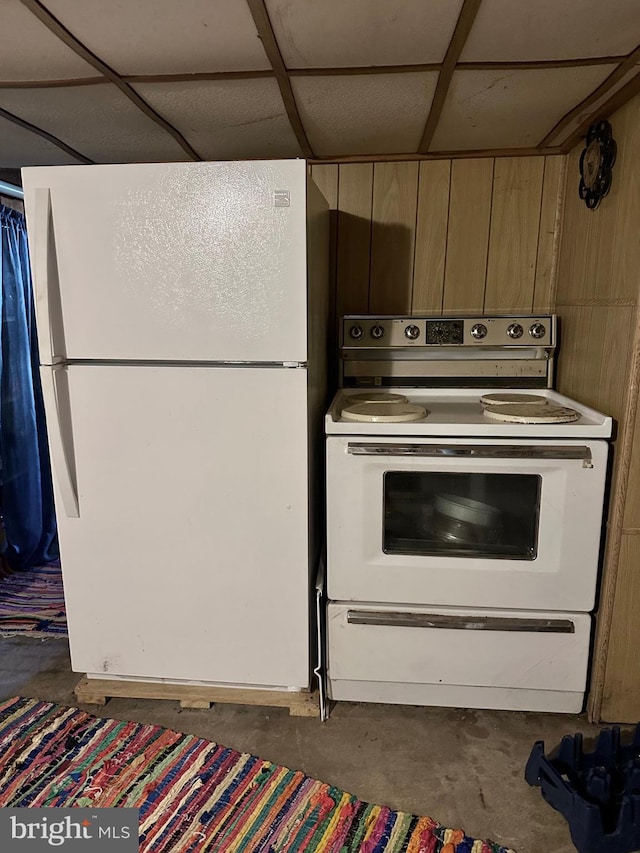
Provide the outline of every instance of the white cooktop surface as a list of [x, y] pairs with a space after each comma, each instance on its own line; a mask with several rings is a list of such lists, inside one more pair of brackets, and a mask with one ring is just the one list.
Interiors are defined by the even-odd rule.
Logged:
[[[325, 418], [325, 431], [327, 435], [336, 434], [430, 436], [474, 436], [559, 438], [609, 438], [612, 434], [613, 425], [612, 418], [581, 404], [550, 389], [532, 389], [529, 393], [545, 397], [551, 403], [573, 409], [579, 413], [579, 420], [569, 423], [551, 423], [535, 424], [505, 423], [488, 419], [483, 413], [480, 397], [484, 394], [495, 393], [497, 389], [439, 389], [385, 388], [384, 392], [403, 394], [413, 403], [421, 404], [428, 412], [422, 420], [404, 423], [366, 423], [349, 421], [341, 417], [342, 409], [349, 404], [349, 396], [362, 393], [362, 389], [345, 389], [337, 393]], [[512, 389], [516, 392], [527, 393], [527, 389]]]

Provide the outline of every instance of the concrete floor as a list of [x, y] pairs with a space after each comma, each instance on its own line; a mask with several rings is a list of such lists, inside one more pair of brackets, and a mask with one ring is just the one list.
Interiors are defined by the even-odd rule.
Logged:
[[[592, 736], [599, 730], [580, 717], [540, 714], [343, 703], [336, 704], [327, 723], [315, 719], [290, 717], [286, 710], [218, 704], [210, 710], [180, 710], [176, 701], [111, 699], [104, 708], [80, 706], [97, 715], [161, 725], [193, 734], [295, 769], [357, 795], [364, 800], [434, 818], [447, 825], [464, 829], [469, 835], [495, 840], [522, 853], [570, 853], [574, 850], [564, 818], [544, 803], [538, 789], [530, 788], [523, 779], [525, 763], [534, 741], [543, 739], [549, 751], [564, 735], [579, 731]], [[72, 690], [80, 676], [71, 672], [67, 641], [57, 639], [0, 638], [0, 699], [18, 695], [77, 706]]]

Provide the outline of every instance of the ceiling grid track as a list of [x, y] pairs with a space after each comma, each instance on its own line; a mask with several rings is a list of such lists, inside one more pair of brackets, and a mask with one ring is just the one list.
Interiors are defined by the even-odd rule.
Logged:
[[605, 64], [618, 64], [628, 59], [627, 55], [587, 57], [582, 58], [562, 60], [561, 59], [541, 60], [506, 61], [494, 61], [458, 62], [455, 70], [537, 70], [560, 69], [582, 67], [590, 67]]
[[457, 63], [481, 5], [482, 0], [464, 0], [458, 19], [441, 68], [431, 106], [422, 137], [418, 147], [418, 153], [423, 154], [427, 153], [432, 140], [443, 109], [449, 88]]
[[355, 76], [406, 73], [418, 73], [439, 71], [442, 67], [441, 63], [416, 64], [360, 66], [293, 68], [286, 69], [289, 77], [327, 76]]
[[[561, 69], [568, 68], [627, 63], [629, 55], [614, 56], [590, 57], [566, 60], [496, 61], [458, 62], [455, 69], [460, 71]], [[393, 65], [293, 68], [284, 69], [288, 77], [308, 77], [319, 76], [328, 77], [440, 72], [442, 68], [442, 62]], [[120, 79], [126, 83], [167, 83], [272, 78], [276, 76], [273, 69], [260, 70], [199, 72], [160, 74], [121, 75]], [[14, 81], [0, 81], [0, 89], [53, 88], [107, 84], [111, 81], [103, 76], [95, 77], [42, 80]]]
[[[621, 63], [627, 59], [627, 55], [616, 55], [614, 56], [588, 57], [566, 60], [559, 59], [549, 60], [495, 61], [457, 62], [454, 70], [524, 70], [557, 69], [580, 67], [590, 67], [596, 65]], [[433, 72], [442, 70], [444, 62], [407, 64], [363, 66], [292, 68], [287, 69], [289, 77], [315, 76], [368, 75]]]
[[568, 153], [575, 144], [585, 136], [589, 127], [596, 118], [609, 116], [640, 92], [640, 73], [632, 78], [629, 82], [615, 92], [600, 108], [595, 114], [590, 116], [584, 120], [574, 132], [562, 143], [561, 147], [562, 153]]
[[4, 109], [0, 108], [0, 117], [5, 119], [20, 127], [41, 137], [81, 162], [88, 165], [94, 164], [94, 161], [79, 152], [55, 136], [15, 115]]
[[291, 126], [305, 157], [313, 160], [315, 156], [308, 139], [296, 103], [288, 72], [281, 54], [266, 7], [263, 0], [246, 0], [267, 57], [273, 69]]
[[140, 97], [137, 92], [112, 69], [96, 56], [54, 17], [39, 0], [19, 0], [22, 4], [40, 20], [44, 25], [66, 45], [85, 61], [97, 70], [112, 83], [131, 101], [144, 113], [173, 137], [183, 150], [194, 160], [202, 159], [177, 129], [168, 122]]
[[136, 75], [123, 75], [122, 78], [126, 83], [163, 83], [209, 81], [221, 81], [245, 79], [253, 79], [272, 78], [275, 76], [273, 70], [256, 70], [254, 71], [232, 71], [210, 72], [198, 72], [178, 74]]
[[100, 85], [110, 83], [105, 77], [88, 77], [86, 78], [52, 79], [46, 80], [16, 81], [0, 81], [0, 89], [25, 89], [62, 88], [84, 86]]
[[[549, 146], [574, 119], [584, 113], [585, 109], [602, 98], [608, 91], [612, 90], [619, 81], [631, 70], [640, 64], [640, 46], [631, 52], [605, 80], [587, 97], [564, 116], [545, 137], [538, 146], [542, 148]], [[604, 105], [602, 105], [581, 124], [587, 123], [587, 128], [598, 116], [602, 112]], [[564, 145], [567, 140], [561, 140], [560, 144]], [[568, 138], [572, 138], [574, 134], [570, 134]]]
[[545, 149], [533, 148], [472, 149], [435, 151], [423, 154], [417, 153], [376, 154], [366, 155], [331, 155], [310, 160], [312, 165], [338, 163], [345, 164], [379, 162], [426, 161], [448, 159], [469, 159], [495, 157], [525, 157], [545, 155], [556, 155], [564, 153], [562, 146], [551, 146]]

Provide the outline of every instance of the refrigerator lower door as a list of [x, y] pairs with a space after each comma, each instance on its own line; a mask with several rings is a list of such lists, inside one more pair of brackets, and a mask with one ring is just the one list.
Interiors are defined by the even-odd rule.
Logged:
[[42, 369], [53, 460], [63, 573], [73, 669], [79, 672], [114, 676], [297, 688], [309, 686], [309, 568], [306, 373], [303, 369], [203, 366], [73, 365]]

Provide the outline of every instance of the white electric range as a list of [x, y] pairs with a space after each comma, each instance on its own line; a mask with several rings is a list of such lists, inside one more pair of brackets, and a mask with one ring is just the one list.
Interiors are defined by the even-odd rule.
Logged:
[[554, 315], [496, 317], [344, 317], [341, 338], [341, 387], [326, 416], [327, 452], [327, 689], [332, 699], [570, 712], [580, 712], [584, 699], [600, 552], [612, 419], [551, 389], [558, 324]]

